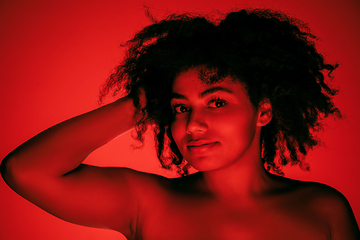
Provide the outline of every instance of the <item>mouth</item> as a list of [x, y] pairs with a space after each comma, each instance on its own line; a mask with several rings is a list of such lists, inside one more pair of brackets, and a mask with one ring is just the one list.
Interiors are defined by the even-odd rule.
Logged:
[[187, 148], [190, 152], [195, 153], [203, 153], [211, 149], [217, 145], [219, 143], [217, 142], [205, 142], [200, 140], [198, 141], [191, 141], [187, 146]]

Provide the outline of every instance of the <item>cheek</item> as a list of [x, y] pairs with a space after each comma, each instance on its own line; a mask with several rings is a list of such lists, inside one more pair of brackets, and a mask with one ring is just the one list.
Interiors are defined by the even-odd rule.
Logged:
[[256, 130], [256, 119], [249, 117], [244, 117], [244, 115], [231, 114], [231, 115], [221, 118], [223, 119], [218, 119], [213, 123], [216, 123], [217, 128], [220, 130], [222, 136], [226, 137], [226, 138], [230, 143], [235, 144], [247, 144], [244, 142], [247, 142], [252, 139], [254, 134]]

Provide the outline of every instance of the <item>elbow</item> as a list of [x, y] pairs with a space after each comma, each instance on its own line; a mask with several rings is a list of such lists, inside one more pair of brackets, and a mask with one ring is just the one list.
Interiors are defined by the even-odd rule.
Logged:
[[0, 167], [1, 175], [4, 180], [8, 185], [12, 174], [12, 168], [11, 166], [13, 161], [12, 158], [13, 158], [11, 153], [5, 157], [1, 162]]
[[22, 178], [23, 174], [19, 169], [20, 169], [19, 164], [16, 164], [17, 162], [15, 154], [12, 152], [4, 158], [1, 162], [0, 167], [1, 175], [3, 179], [10, 187], [14, 187], [15, 184]]

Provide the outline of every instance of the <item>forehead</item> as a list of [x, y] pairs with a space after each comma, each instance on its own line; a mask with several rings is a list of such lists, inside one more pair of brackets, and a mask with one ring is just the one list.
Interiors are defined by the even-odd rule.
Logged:
[[244, 87], [243, 84], [231, 77], [226, 77], [219, 80], [214, 83], [209, 83], [209, 79], [216, 74], [215, 72], [204, 68], [196, 67], [198, 68], [192, 68], [182, 72], [175, 77], [172, 87], [172, 92], [181, 94], [186, 93], [197, 92], [201, 92], [207, 89], [216, 87], [220, 87], [231, 90], [231, 92], [237, 92], [241, 91], [247, 95], [247, 92]]

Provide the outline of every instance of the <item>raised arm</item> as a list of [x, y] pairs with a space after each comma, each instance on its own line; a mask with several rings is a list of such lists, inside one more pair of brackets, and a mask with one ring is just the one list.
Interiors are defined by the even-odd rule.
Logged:
[[67, 221], [88, 226], [109, 228], [117, 230], [130, 237], [133, 231], [134, 222], [138, 211], [135, 191], [131, 191], [132, 186], [131, 179], [137, 177], [137, 172], [121, 168], [102, 168], [81, 164], [89, 153], [121, 134], [134, 127], [134, 107], [131, 98], [123, 98], [95, 110], [70, 119], [47, 129], [21, 145], [8, 155], [1, 164], [1, 174], [8, 185], [20, 195], [52, 214]]

